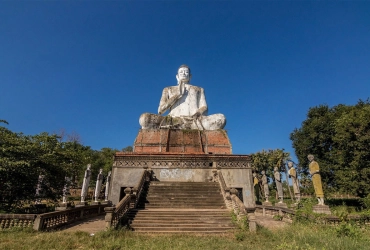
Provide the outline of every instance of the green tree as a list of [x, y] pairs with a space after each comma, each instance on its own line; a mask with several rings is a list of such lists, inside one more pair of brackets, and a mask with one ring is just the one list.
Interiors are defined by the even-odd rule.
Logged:
[[92, 168], [92, 179], [96, 177], [98, 173], [100, 168], [104, 169], [103, 170], [104, 175], [107, 176], [108, 172], [112, 170], [113, 162], [113, 157], [115, 153], [119, 151], [119, 150], [106, 147], [100, 150], [94, 151], [92, 153], [92, 162], [91, 160]]
[[285, 152], [284, 149], [276, 149], [272, 150], [270, 149], [268, 150], [264, 150], [251, 154], [251, 158], [253, 170], [259, 173], [263, 170], [265, 171], [267, 176], [273, 176], [273, 171], [274, 167], [278, 167], [280, 169], [285, 171], [285, 162], [290, 160], [290, 156], [289, 152]]
[[124, 148], [123, 147], [122, 152], [133, 152], [133, 147], [132, 146], [128, 146]]
[[35, 198], [35, 188], [37, 184], [39, 175], [44, 175], [42, 186], [44, 198], [56, 200], [60, 197], [64, 184], [64, 178], [71, 175], [75, 170], [75, 166], [78, 166], [86, 160], [81, 152], [87, 153], [91, 150], [89, 147], [85, 147], [75, 142], [60, 142], [57, 135], [50, 135], [47, 133], [43, 133], [31, 136], [13, 132], [4, 127], [0, 126], [0, 209], [7, 211], [14, 211], [21, 207], [25, 202], [32, 202]]
[[333, 192], [337, 191], [345, 193], [349, 193], [363, 197], [370, 193], [370, 152], [370, 105], [369, 101], [360, 101], [355, 106], [349, 106], [340, 104], [331, 108], [326, 105], [322, 105], [315, 107], [309, 109], [306, 120], [302, 124], [301, 128], [295, 130], [291, 133], [290, 138], [293, 143], [293, 147], [303, 170], [307, 174], [308, 165], [307, 154], [313, 154], [319, 163], [323, 185], [326, 192]]

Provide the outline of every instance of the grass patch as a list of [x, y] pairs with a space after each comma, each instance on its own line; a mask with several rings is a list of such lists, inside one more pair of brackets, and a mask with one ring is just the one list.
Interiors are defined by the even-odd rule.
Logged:
[[354, 225], [344, 224], [344, 226], [336, 227], [312, 224], [308, 225], [297, 223], [283, 229], [272, 231], [263, 228], [259, 228], [255, 234], [245, 230], [241, 231], [240, 230], [222, 235], [171, 235], [139, 234], [125, 230], [113, 230], [98, 233], [92, 236], [84, 232], [79, 232], [69, 233], [61, 231], [43, 233], [39, 232], [35, 232], [29, 229], [24, 230], [18, 229], [0, 231], [0, 249], [6, 250], [15, 249], [19, 250], [26, 249], [33, 249], [37, 250], [50, 249], [109, 249], [113, 250], [124, 249], [217, 249], [282, 249], [286, 250], [293, 249], [324, 249], [328, 250], [349, 249], [367, 249], [370, 242], [370, 231], [367, 229], [359, 228]]

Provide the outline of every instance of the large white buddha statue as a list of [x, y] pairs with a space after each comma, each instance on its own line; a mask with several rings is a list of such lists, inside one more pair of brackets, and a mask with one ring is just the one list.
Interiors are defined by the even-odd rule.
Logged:
[[[205, 96], [204, 89], [196, 86], [190, 85], [191, 73], [190, 68], [186, 65], [181, 65], [176, 76], [177, 82], [177, 86], [173, 86], [164, 88], [158, 109], [159, 115], [155, 114], [145, 113], [140, 116], [139, 122], [143, 129], [163, 128], [184, 129], [214, 130], [223, 128], [226, 124], [226, 117], [222, 114], [216, 114], [207, 116], [207, 111], [208, 109]], [[162, 116], [166, 111], [170, 111], [167, 116]]]

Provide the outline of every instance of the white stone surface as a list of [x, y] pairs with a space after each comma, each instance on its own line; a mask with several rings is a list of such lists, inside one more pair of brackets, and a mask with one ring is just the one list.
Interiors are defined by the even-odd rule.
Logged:
[[[159, 115], [147, 113], [142, 114], [139, 120], [142, 129], [161, 128], [161, 127], [168, 128], [193, 129], [210, 130], [222, 129], [226, 124], [226, 117], [222, 114], [216, 114], [207, 116], [208, 107], [207, 106], [204, 89], [190, 84], [190, 77], [191, 79], [190, 68], [185, 65], [181, 65], [175, 78], [178, 80], [177, 86], [172, 86], [164, 88], [158, 109], [158, 113]], [[169, 123], [162, 115], [169, 110], [168, 116], [175, 119]]]
[[103, 169], [100, 169], [99, 173], [97, 177], [95, 192], [95, 202], [98, 202], [99, 194], [100, 194], [103, 180], [103, 175], [102, 173]]
[[83, 183], [82, 189], [81, 192], [81, 202], [85, 202], [85, 198], [87, 194], [90, 180], [91, 174], [91, 164], [88, 164], [87, 166], [87, 170], [85, 172]]
[[111, 175], [111, 171], [109, 171], [108, 174], [106, 181], [105, 194], [105, 201], [108, 201], [109, 189], [110, 189]]

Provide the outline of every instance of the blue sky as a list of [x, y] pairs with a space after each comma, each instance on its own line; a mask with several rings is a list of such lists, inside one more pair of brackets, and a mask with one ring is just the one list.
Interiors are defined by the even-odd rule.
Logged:
[[266, 149], [283, 148], [295, 155], [288, 136], [295, 128], [300, 127], [310, 107], [322, 104], [334, 105], [341, 104], [353, 105], [360, 99], [368, 99], [370, 90], [370, 1], [266, 1], [16, 1], [0, 1], [0, 118], [9, 121], [8, 128], [14, 131], [35, 134], [45, 131], [52, 133], [64, 128], [68, 133], [75, 132], [80, 135], [84, 144], [96, 149], [104, 147], [121, 148], [132, 145], [140, 127], [138, 121], [140, 114], [146, 112], [156, 113], [162, 89], [167, 86], [176, 85], [175, 75], [180, 64], [190, 65], [193, 74], [192, 83], [205, 89], [210, 114], [223, 112], [228, 120], [226, 126], [235, 154], [247, 154]]

